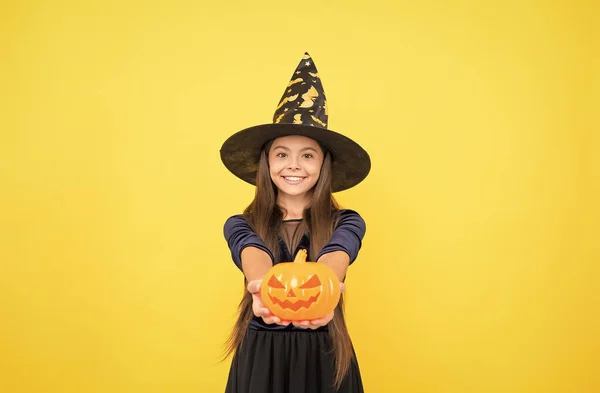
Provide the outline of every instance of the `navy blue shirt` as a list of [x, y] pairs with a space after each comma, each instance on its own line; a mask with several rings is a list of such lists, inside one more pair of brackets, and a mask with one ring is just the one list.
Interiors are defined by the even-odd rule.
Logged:
[[[305, 233], [291, 254], [284, 240], [280, 239], [280, 251], [278, 261], [273, 255], [258, 235], [252, 229], [241, 214], [227, 218], [224, 227], [224, 235], [230, 249], [233, 262], [242, 271], [241, 254], [243, 249], [250, 246], [258, 248], [266, 252], [271, 258], [273, 264], [292, 261], [299, 249], [310, 249], [310, 235]], [[335, 251], [342, 251], [348, 254], [351, 264], [356, 260], [366, 231], [366, 225], [363, 219], [356, 211], [345, 209], [340, 211], [340, 217], [330, 240], [319, 253], [317, 259], [327, 253]], [[296, 328], [291, 324], [286, 327], [274, 324], [270, 325], [265, 324], [262, 318], [255, 317], [251, 323], [250, 328], [266, 330], [307, 330], [300, 328]]]

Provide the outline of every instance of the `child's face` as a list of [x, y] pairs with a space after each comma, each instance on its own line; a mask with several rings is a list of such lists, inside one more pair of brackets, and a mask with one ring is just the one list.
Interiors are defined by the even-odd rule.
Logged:
[[314, 187], [318, 180], [324, 157], [323, 153], [318, 143], [312, 139], [301, 136], [287, 136], [275, 139], [272, 144], [268, 155], [270, 168], [270, 175], [273, 182], [281, 192], [293, 196], [299, 196], [303, 195]]

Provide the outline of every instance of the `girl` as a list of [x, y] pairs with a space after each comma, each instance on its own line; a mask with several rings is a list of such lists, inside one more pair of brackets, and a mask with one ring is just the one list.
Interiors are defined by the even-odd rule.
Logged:
[[225, 393], [304, 393], [363, 392], [360, 371], [344, 319], [343, 308], [343, 294], [335, 310], [325, 317], [310, 321], [284, 321], [273, 315], [264, 305], [260, 296], [262, 277], [275, 263], [292, 261], [300, 249], [309, 250], [307, 260], [325, 264], [335, 272], [341, 283], [345, 278], [347, 269], [357, 258], [366, 229], [364, 221], [356, 211], [340, 209], [331, 193], [350, 188], [361, 182], [370, 172], [369, 155], [355, 142], [340, 134], [327, 129], [328, 118], [326, 100], [318, 73], [310, 55], [306, 54], [295, 71], [276, 110], [273, 123], [252, 127], [234, 134], [223, 144], [221, 158], [226, 167], [238, 177], [256, 186], [255, 198], [242, 214], [230, 217], [225, 223], [224, 232], [234, 262], [244, 275], [247, 290], [240, 303], [239, 315], [228, 341], [226, 355], [234, 354]]

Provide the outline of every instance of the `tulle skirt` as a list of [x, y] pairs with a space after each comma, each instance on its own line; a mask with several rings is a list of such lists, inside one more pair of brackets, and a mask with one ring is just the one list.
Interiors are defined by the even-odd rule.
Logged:
[[364, 393], [358, 363], [354, 357], [347, 374], [339, 390], [334, 389], [334, 380], [335, 370], [330, 337], [328, 331], [266, 331], [249, 329], [241, 349], [233, 357], [225, 392], [230, 393]]

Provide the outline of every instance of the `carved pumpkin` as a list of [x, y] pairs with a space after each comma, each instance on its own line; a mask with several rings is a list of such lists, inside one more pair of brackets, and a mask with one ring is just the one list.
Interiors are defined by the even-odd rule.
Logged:
[[340, 282], [332, 269], [322, 263], [306, 262], [307, 250], [300, 250], [293, 261], [276, 264], [265, 274], [261, 287], [261, 295], [263, 302], [272, 313], [283, 320], [293, 321], [318, 319], [324, 317], [336, 307], [341, 296]]

